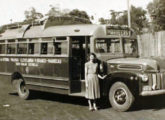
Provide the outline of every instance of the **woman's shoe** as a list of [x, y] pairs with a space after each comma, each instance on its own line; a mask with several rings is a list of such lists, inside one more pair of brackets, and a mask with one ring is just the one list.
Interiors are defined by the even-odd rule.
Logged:
[[89, 110], [92, 111], [93, 111], [93, 107], [89, 107]]
[[93, 109], [97, 111], [98, 109], [96, 105], [96, 103], [93, 104]]
[[99, 109], [95, 106], [94, 109], [96, 111]]

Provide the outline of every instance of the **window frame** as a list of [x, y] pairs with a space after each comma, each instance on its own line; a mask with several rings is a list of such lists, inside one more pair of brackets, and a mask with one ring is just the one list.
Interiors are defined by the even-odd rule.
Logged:
[[[17, 55], [17, 43], [18, 43], [17, 39], [9, 39], [8, 41], [7, 39], [6, 46], [6, 55], [13, 56], [13, 55]], [[10, 53], [9, 55], [8, 50], [8, 45], [15, 45], [15, 53]]]
[[[55, 45], [54, 48], [54, 53], [53, 51], [54, 56], [59, 57], [69, 57], [70, 49], [69, 37], [65, 36], [57, 36], [59, 37], [55, 37], [51, 38], [53, 39], [53, 44], [58, 43], [62, 43], [66, 42], [67, 44], [67, 53], [65, 54], [55, 54]], [[59, 40], [56, 38], [67, 38], [65, 39]]]
[[[118, 37], [109, 38], [105, 37], [106, 38], [96, 38], [94, 40], [94, 52], [97, 54], [106, 54], [110, 55], [121, 54], [123, 53], [122, 38]], [[119, 46], [120, 51], [118, 52], [113, 52], [115, 53], [109, 52], [105, 52], [101, 53], [97, 51], [96, 45], [96, 41], [99, 39], [101, 40], [102, 39], [104, 40], [109, 39], [109, 40], [118, 39], [119, 41], [119, 45], [120, 47]]]
[[[37, 56], [50, 57], [48, 56], [53, 57], [69, 57], [70, 51], [70, 44], [69, 39], [70, 37], [65, 36], [63, 37], [55, 37], [39, 38], [30, 38], [14, 39], [9, 39], [1, 40], [4, 42], [0, 42], [0, 44], [4, 44], [5, 46], [5, 52], [4, 54], [0, 54], [0, 56], [27, 56], [27, 57], [30, 56]], [[60, 43], [66, 42], [67, 46], [67, 53], [65, 54], [55, 54], [55, 45], [54, 47], [55, 42]], [[49, 49], [47, 47], [47, 54], [41, 54], [41, 44], [43, 43], [47, 43], [48, 46], [49, 43], [53, 44], [53, 51], [50, 55], [48, 52]], [[39, 44], [38, 50], [39, 52], [35, 54], [35, 51], [34, 54], [29, 54], [29, 45], [30, 43]], [[18, 44], [22, 44], [20, 43], [26, 43], [27, 45], [27, 49], [26, 54], [18, 54]], [[10, 45], [13, 44], [15, 45], [15, 53], [11, 54], [8, 54], [7, 49], [8, 51], [8, 45]], [[67, 38], [63, 40], [59, 40], [55, 38]]]
[[[19, 39], [15, 42], [17, 43], [16, 50], [16, 55], [19, 55], [17, 56], [22, 55], [27, 55], [28, 53], [28, 39]], [[19, 50], [18, 44], [26, 44], [27, 48], [26, 46], [26, 53], [22, 54], [19, 54], [18, 52], [18, 48]]]

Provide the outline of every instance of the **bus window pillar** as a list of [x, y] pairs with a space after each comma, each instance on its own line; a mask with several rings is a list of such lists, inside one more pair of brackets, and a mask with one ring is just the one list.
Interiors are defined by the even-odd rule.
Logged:
[[123, 38], [120, 37], [120, 45], [121, 49], [120, 47], [121, 51], [121, 55], [122, 54], [126, 51], [124, 51], [124, 46], [123, 41], [124, 43]]
[[68, 50], [69, 54], [68, 52], [70, 58], [71, 55], [72, 57], [72, 38], [71, 37], [67, 37], [68, 43]]
[[90, 45], [91, 43], [90, 48], [90, 52], [94, 53], [95, 51], [95, 37], [91, 36], [90, 39]]
[[90, 49], [88, 45], [88, 44], [91, 42], [87, 40], [89, 39], [86, 35], [85, 38], [85, 61], [87, 61], [88, 53], [90, 52], [89, 48]]
[[15, 48], [15, 53], [16, 55], [19, 51], [18, 50], [18, 39], [16, 39], [15, 42], [16, 43]]
[[39, 48], [38, 46], [39, 51], [39, 55], [41, 55], [41, 46], [42, 38], [39, 38]]
[[29, 39], [27, 39], [27, 54], [29, 54]]

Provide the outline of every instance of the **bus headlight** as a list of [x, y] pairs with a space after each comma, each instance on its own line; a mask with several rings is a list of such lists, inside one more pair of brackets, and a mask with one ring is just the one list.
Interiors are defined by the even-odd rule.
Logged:
[[141, 75], [140, 75], [142, 79], [143, 82], [147, 82], [149, 78], [148, 79], [148, 75], [144, 74], [143, 74]]

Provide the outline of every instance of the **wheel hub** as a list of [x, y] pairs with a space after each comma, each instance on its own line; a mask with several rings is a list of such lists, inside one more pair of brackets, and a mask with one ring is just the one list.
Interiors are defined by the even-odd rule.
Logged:
[[116, 102], [121, 105], [125, 103], [126, 101], [126, 92], [122, 89], [117, 89], [115, 92], [114, 97]]

